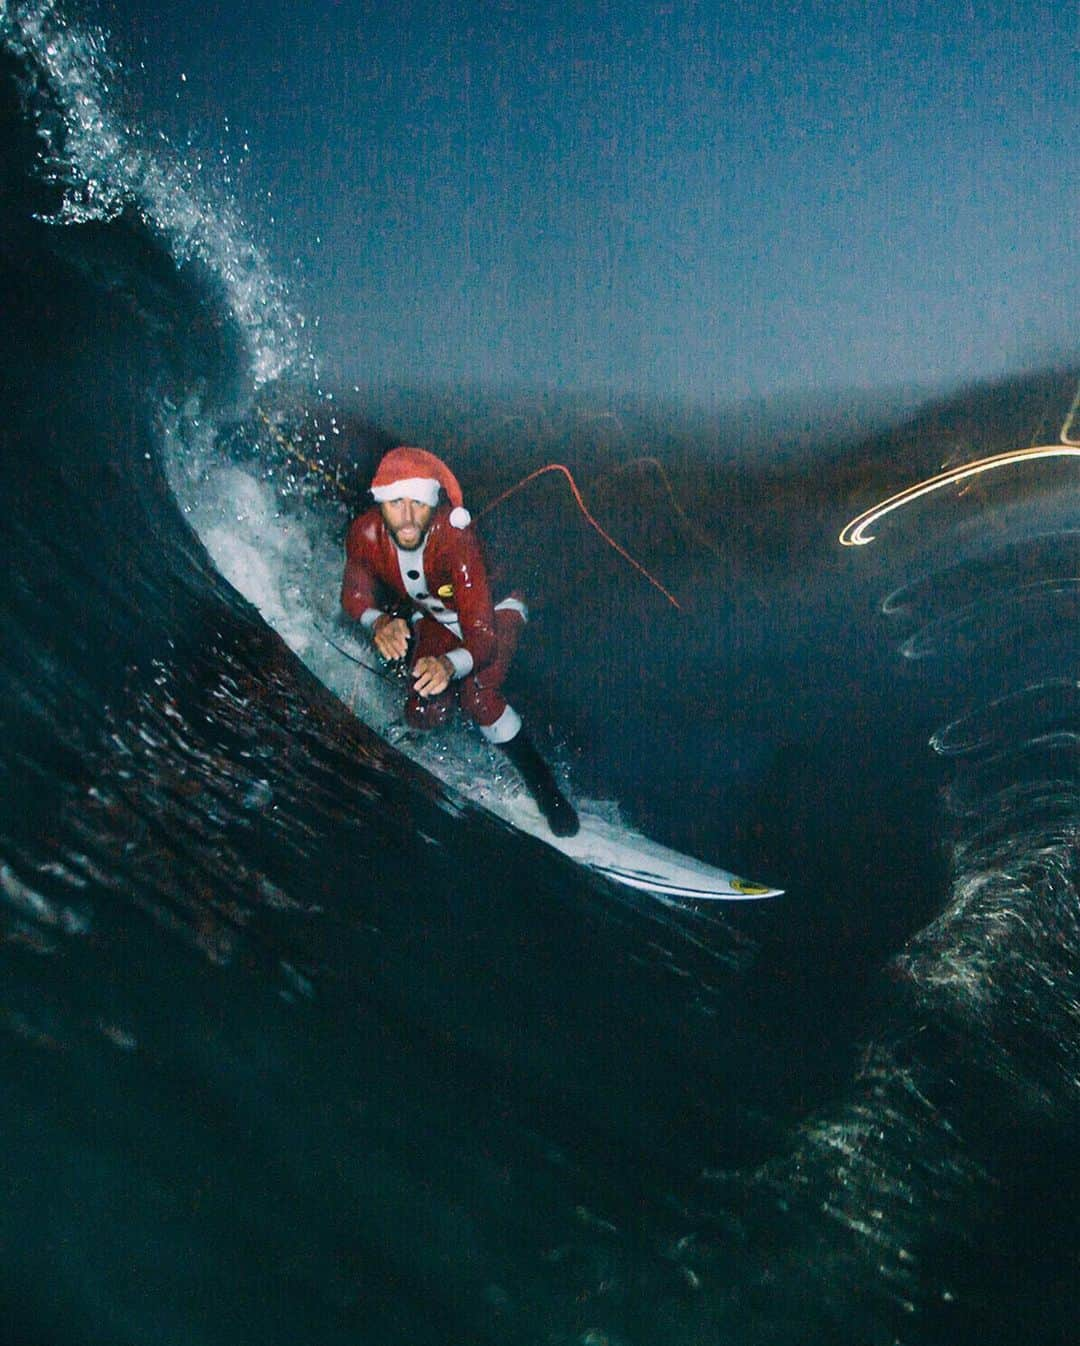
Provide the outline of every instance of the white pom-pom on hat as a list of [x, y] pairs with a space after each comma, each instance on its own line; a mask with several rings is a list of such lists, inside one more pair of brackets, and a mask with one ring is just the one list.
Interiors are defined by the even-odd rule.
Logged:
[[380, 462], [371, 485], [371, 493], [377, 503], [404, 497], [418, 500], [433, 507], [437, 505], [440, 488], [445, 491], [451, 506], [449, 521], [454, 528], [463, 529], [471, 523], [471, 516], [463, 504], [462, 490], [454, 474], [441, 459], [428, 451], [414, 447], [400, 446], [388, 452]]

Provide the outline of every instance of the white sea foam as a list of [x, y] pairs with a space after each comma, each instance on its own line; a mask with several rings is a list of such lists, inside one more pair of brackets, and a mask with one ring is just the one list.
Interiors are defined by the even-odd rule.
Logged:
[[35, 0], [18, 6], [0, 5], [0, 33], [9, 47], [41, 70], [47, 90], [36, 97], [43, 175], [62, 189], [61, 207], [48, 221], [60, 226], [112, 219], [128, 208], [166, 238], [178, 263], [196, 258], [224, 283], [230, 306], [250, 348], [252, 377], [257, 386], [282, 375], [299, 357], [298, 329], [303, 321], [290, 311], [285, 287], [273, 274], [233, 202], [219, 195], [211, 202], [177, 152], [160, 140], [147, 144], [143, 133], [122, 123], [116, 112], [116, 86], [123, 83], [123, 71], [108, 53], [105, 34], [99, 29], [69, 22], [53, 0]]

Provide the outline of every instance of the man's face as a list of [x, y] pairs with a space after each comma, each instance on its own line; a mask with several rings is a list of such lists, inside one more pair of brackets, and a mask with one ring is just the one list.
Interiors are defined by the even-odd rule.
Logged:
[[434, 511], [433, 507], [407, 497], [381, 502], [380, 507], [383, 519], [398, 546], [407, 551], [415, 550], [421, 546]]

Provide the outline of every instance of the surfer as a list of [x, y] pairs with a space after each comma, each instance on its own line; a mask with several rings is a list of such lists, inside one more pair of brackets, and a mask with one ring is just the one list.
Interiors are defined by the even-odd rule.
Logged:
[[[523, 730], [521, 716], [506, 702], [501, 689], [528, 613], [523, 603], [513, 595], [493, 604], [481, 549], [455, 475], [437, 456], [421, 449], [399, 446], [383, 456], [370, 488], [376, 505], [352, 521], [346, 538], [346, 560], [341, 599], [345, 614], [362, 624], [382, 658], [393, 662], [411, 657], [412, 686], [405, 704], [405, 720], [413, 727], [426, 730], [446, 724], [456, 701], [478, 726], [484, 738], [505, 753], [521, 776], [555, 836], [572, 836], [580, 828], [576, 812], [556, 783], [549, 768]], [[389, 611], [378, 599], [392, 594]]]

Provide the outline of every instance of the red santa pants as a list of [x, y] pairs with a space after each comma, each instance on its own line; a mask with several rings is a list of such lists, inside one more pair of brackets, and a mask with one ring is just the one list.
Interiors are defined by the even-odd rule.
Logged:
[[[431, 729], [445, 725], [451, 714], [456, 701], [483, 731], [497, 726], [493, 742], [513, 737], [521, 723], [502, 695], [501, 688], [515, 651], [524, 622], [521, 613], [512, 608], [494, 610], [494, 625], [496, 640], [495, 658], [481, 670], [454, 681], [441, 695], [425, 698], [411, 691], [405, 706], [405, 719], [414, 728]], [[416, 625], [413, 663], [423, 656], [439, 656], [461, 646], [462, 642], [452, 631], [432, 618], [424, 616]], [[509, 732], [498, 732], [504, 725]]]

